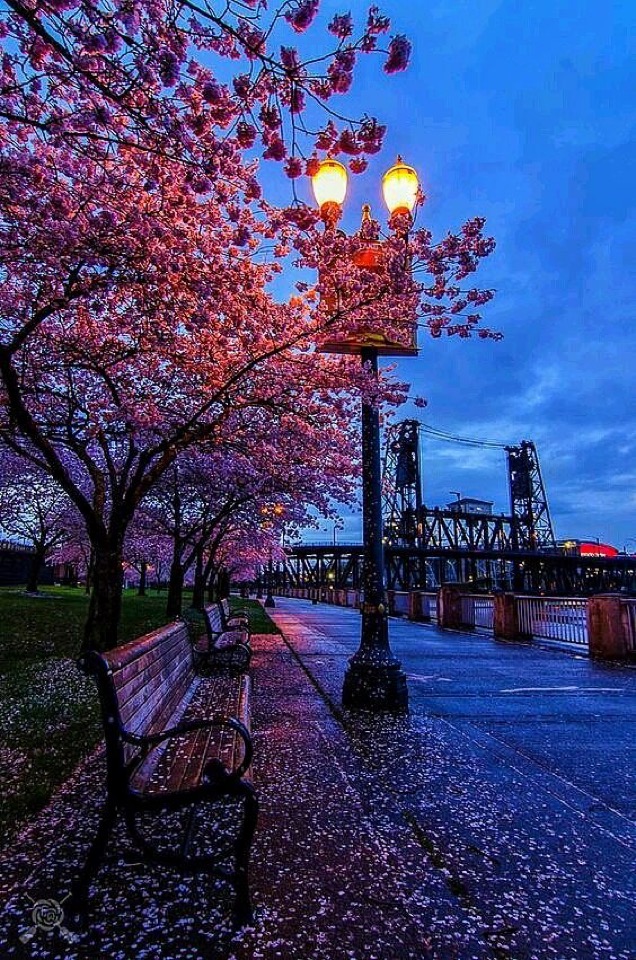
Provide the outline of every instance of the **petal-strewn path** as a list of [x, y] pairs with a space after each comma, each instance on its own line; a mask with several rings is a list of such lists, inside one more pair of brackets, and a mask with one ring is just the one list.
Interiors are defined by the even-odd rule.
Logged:
[[634, 721], [636, 714], [636, 671], [628, 667], [601, 666], [579, 657], [392, 620], [391, 641], [409, 676], [411, 714], [403, 720], [340, 712], [339, 697], [347, 657], [357, 648], [360, 620], [355, 611], [280, 599], [273, 615], [285, 635], [255, 638], [254, 690], [255, 780], [261, 799], [261, 818], [253, 858], [252, 885], [259, 915], [255, 925], [233, 938], [226, 925], [227, 899], [221, 887], [136, 865], [121, 834], [93, 890], [91, 928], [77, 943], [67, 943], [58, 930], [37, 932], [26, 944], [18, 939], [30, 928], [30, 898], [62, 897], [63, 879], [90, 836], [101, 795], [102, 757], [92, 756], [42, 816], [14, 844], [3, 864], [7, 902], [1, 931], [7, 956], [169, 960], [214, 958], [304, 960], [487, 960], [628, 960], [636, 955], [633, 866], [636, 837], [634, 817]]

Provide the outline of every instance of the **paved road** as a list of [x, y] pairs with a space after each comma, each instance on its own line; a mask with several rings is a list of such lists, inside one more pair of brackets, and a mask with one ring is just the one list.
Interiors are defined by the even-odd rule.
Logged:
[[[524, 644], [504, 644], [484, 635], [444, 631], [432, 626], [391, 619], [390, 644], [407, 672], [410, 707], [414, 714], [445, 719], [448, 724], [468, 738], [505, 753], [530, 775], [539, 776], [546, 770], [562, 782], [564, 790], [576, 803], [573, 788], [589, 800], [590, 813], [614, 819], [618, 828], [633, 832], [636, 810], [636, 668], [593, 662], [587, 656], [547, 650]], [[317, 670], [335, 703], [339, 703], [344, 659], [354, 653], [360, 641], [360, 618], [354, 611], [325, 605], [314, 606], [300, 601], [279, 600], [274, 619], [295, 643], [308, 665], [318, 657], [328, 669]]]
[[[438, 947], [440, 957], [488, 956], [579, 958], [636, 957], [633, 872], [636, 832], [634, 806], [636, 675], [634, 668], [600, 665], [580, 656], [494, 641], [489, 637], [456, 633], [392, 619], [391, 644], [407, 671], [411, 712], [407, 720], [390, 720], [339, 712], [340, 693], [346, 658], [358, 648], [360, 619], [353, 610], [279, 599], [273, 615], [291, 649], [340, 722], [351, 748], [384, 796], [393, 797], [395, 819], [408, 824], [426, 854], [430, 870], [443, 878], [459, 912], [451, 923], [449, 907], [428, 919], [433, 932], [445, 923], [449, 935]], [[471, 932], [462, 935], [462, 915]]]

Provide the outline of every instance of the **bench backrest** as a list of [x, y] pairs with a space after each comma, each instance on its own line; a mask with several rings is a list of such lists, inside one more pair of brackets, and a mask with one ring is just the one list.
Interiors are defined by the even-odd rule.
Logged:
[[206, 629], [210, 645], [214, 644], [218, 637], [224, 630], [222, 615], [221, 611], [217, 602], [204, 607], [205, 621]]
[[181, 621], [161, 628], [131, 642], [101, 654], [91, 653], [86, 657], [87, 666], [96, 677], [101, 702], [106, 742], [109, 779], [120, 780], [123, 768], [137, 758], [141, 748], [122, 742], [121, 730], [137, 736], [146, 736], [164, 730], [181, 704], [194, 678], [193, 655], [187, 625]]

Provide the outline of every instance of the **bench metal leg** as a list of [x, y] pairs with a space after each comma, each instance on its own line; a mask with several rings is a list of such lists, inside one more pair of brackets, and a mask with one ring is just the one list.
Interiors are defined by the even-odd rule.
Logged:
[[69, 924], [77, 928], [85, 928], [87, 919], [88, 897], [90, 884], [96, 875], [103, 860], [108, 842], [117, 817], [117, 808], [114, 803], [107, 801], [101, 817], [100, 823], [83, 868], [79, 875], [72, 883], [69, 898], [64, 907], [65, 916], [68, 920]]
[[256, 793], [250, 784], [243, 783], [240, 791], [244, 800], [244, 820], [235, 845], [236, 869], [234, 884], [236, 896], [233, 914], [233, 924], [237, 929], [252, 922], [254, 914], [249, 891], [248, 870], [249, 857], [258, 817], [258, 801]]

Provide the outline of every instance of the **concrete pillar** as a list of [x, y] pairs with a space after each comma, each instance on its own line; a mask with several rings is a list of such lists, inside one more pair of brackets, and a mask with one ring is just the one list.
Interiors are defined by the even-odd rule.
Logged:
[[409, 606], [408, 619], [414, 621], [419, 621], [423, 619], [422, 608], [422, 594], [418, 591], [411, 591], [409, 597]]
[[458, 587], [450, 585], [444, 585], [438, 591], [438, 625], [443, 628], [462, 629], [461, 591]]
[[431, 620], [431, 598], [423, 591], [418, 591], [414, 594], [413, 607], [414, 619], [430, 622]]
[[597, 595], [588, 599], [587, 608], [588, 640], [590, 657], [609, 660], [628, 660], [634, 658], [634, 653], [630, 648], [630, 642], [626, 620], [619, 595]]
[[493, 610], [493, 632], [495, 638], [503, 640], [519, 640], [519, 628], [515, 595], [511, 593], [495, 593], [493, 596], [494, 605]]

